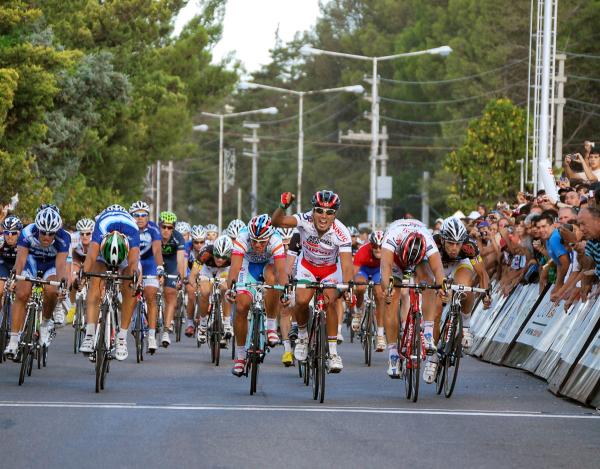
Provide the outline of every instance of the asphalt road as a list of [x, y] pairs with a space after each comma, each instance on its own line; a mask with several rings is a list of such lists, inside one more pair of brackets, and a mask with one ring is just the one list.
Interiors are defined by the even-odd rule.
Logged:
[[328, 375], [325, 404], [318, 404], [298, 377], [296, 368], [285, 369], [280, 365], [281, 346], [268, 355], [260, 371], [258, 395], [249, 396], [249, 379], [231, 376], [229, 359], [218, 369], [211, 364], [207, 348], [197, 349], [194, 341], [186, 338], [139, 364], [135, 363], [134, 344], [130, 337], [130, 355], [126, 362], [113, 362], [105, 391], [95, 395], [93, 366], [81, 355], [74, 356], [71, 350], [72, 328], [64, 327], [51, 346], [48, 368], [34, 371], [22, 387], [17, 385], [19, 367], [11, 362], [0, 364], [0, 453], [4, 467], [25, 468], [40, 466], [49, 468], [122, 467], [140, 468], [169, 467], [235, 468], [408, 467], [444, 468], [501, 467], [553, 468], [558, 467], [600, 467], [600, 417], [590, 409], [555, 397], [547, 391], [545, 383], [523, 372], [495, 366], [465, 357], [456, 391], [450, 400], [436, 395], [434, 387], [422, 383], [419, 401], [415, 404], [404, 399], [404, 382], [386, 377], [384, 354], [376, 354], [372, 368], [363, 365], [360, 345], [346, 343], [340, 348], [345, 368], [340, 375]]

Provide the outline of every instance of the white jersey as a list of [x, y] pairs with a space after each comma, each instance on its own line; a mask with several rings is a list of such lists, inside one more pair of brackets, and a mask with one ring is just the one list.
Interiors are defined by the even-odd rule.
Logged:
[[320, 237], [314, 224], [312, 214], [312, 210], [308, 212], [294, 215], [297, 221], [297, 229], [300, 234], [301, 256], [312, 265], [319, 266], [333, 265], [337, 262], [339, 253], [345, 252], [352, 253], [350, 232], [345, 225], [336, 219], [328, 231]]
[[437, 246], [431, 233], [423, 223], [414, 219], [399, 219], [390, 224], [385, 234], [382, 247], [387, 250], [395, 252], [398, 247], [401, 243], [410, 233], [417, 232], [424, 236], [426, 243], [426, 254], [425, 256], [427, 259], [432, 255], [439, 252]]

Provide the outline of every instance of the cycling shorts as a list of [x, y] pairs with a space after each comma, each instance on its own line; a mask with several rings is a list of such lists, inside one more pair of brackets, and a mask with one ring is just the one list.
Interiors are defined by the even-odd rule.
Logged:
[[361, 266], [358, 271], [356, 275], [364, 277], [366, 281], [369, 281], [369, 276], [374, 283], [381, 283], [381, 278], [380, 267], [375, 267]]
[[38, 262], [33, 255], [28, 255], [25, 267], [22, 273], [22, 275], [28, 278], [36, 278], [39, 272], [42, 279], [47, 280], [51, 276], [56, 275], [55, 260], [52, 260], [48, 262]]
[[341, 265], [337, 264], [321, 266], [316, 266], [310, 263], [302, 257], [301, 258], [297, 265], [297, 269], [295, 277], [300, 283], [305, 283], [321, 281], [325, 283], [340, 283], [342, 279]]
[[[250, 262], [246, 259], [244, 259], [239, 273], [237, 281], [239, 284], [254, 283], [260, 283], [265, 280], [260, 278], [264, 275], [264, 269], [269, 263], [268, 261], [263, 263], [256, 263]], [[248, 288], [241, 286], [237, 289], [237, 293], [249, 295], [253, 300], [257, 290], [253, 288]]]

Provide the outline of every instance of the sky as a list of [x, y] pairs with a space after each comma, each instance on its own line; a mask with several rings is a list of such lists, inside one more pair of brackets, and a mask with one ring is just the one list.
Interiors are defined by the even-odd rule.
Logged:
[[[280, 36], [284, 42], [291, 40], [297, 31], [305, 31], [315, 24], [319, 13], [319, 0], [228, 0], [226, 10], [222, 39], [215, 47], [213, 51], [214, 61], [218, 62], [229, 53], [233, 51], [236, 58], [241, 60], [248, 72], [258, 70], [260, 66], [269, 62], [269, 50], [275, 44], [275, 33], [278, 27]], [[180, 30], [187, 21], [200, 11], [199, 1], [193, 0], [180, 12], [176, 22], [176, 33]]]

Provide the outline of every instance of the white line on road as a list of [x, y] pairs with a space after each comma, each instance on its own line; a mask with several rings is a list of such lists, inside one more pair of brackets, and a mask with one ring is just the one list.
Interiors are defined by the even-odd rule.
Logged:
[[309, 406], [303, 407], [281, 406], [264, 406], [218, 405], [151, 405], [131, 403], [76, 403], [54, 402], [34, 402], [0, 401], [0, 407], [51, 408], [115, 409], [148, 410], [182, 411], [223, 411], [254, 412], [258, 411], [269, 412], [331, 413], [356, 413], [397, 415], [397, 414], [458, 416], [479, 417], [510, 417], [533, 418], [568, 419], [600, 419], [599, 415], [585, 414], [564, 414], [538, 413], [515, 411], [483, 411], [428, 409], [420, 409], [400, 408], [396, 409], [382, 408], [323, 407]]

